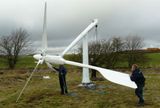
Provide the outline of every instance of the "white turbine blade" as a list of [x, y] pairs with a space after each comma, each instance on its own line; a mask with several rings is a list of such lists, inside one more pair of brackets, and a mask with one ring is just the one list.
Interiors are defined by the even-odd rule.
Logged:
[[130, 78], [129, 74], [124, 73], [116, 71], [111, 70], [98, 67], [90, 65], [87, 65], [79, 63], [66, 60], [63, 61], [67, 64], [68, 64], [81, 67], [84, 67], [96, 70], [100, 72], [106, 79], [112, 82], [125, 86], [132, 88], [134, 88], [134, 89], [138, 87], [136, 85], [135, 82], [131, 81]]
[[57, 72], [52, 66], [50, 63], [46, 62], [45, 62], [49, 68], [53, 71]]
[[98, 21], [97, 19], [93, 19], [95, 20], [82, 32], [81, 32], [77, 38], [64, 50], [61, 55], [63, 58], [64, 54], [65, 54], [76, 44], [90, 31], [93, 27], [97, 25]]
[[137, 88], [136, 84], [132, 81], [131, 80], [129, 74], [124, 73], [120, 72], [107, 69], [95, 67], [98, 68], [96, 70], [100, 72], [105, 78], [112, 82], [125, 86], [130, 87], [135, 89], [136, 88]]
[[30, 76], [25, 84], [18, 97], [16, 101], [17, 103], [22, 94], [28, 84], [28, 83], [33, 75], [33, 74], [36, 70], [38, 66], [41, 62], [41, 60], [39, 60], [36, 66], [32, 72]]
[[45, 2], [44, 15], [43, 29], [42, 42], [42, 48], [43, 50], [47, 50], [47, 2]]

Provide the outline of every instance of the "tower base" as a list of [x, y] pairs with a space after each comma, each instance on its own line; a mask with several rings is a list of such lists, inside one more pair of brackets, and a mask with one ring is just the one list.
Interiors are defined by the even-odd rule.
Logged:
[[77, 86], [79, 87], [83, 87], [89, 89], [96, 89], [96, 84], [92, 83], [82, 83]]

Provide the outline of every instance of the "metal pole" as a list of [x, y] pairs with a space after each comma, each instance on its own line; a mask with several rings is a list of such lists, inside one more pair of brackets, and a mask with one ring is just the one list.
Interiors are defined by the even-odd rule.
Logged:
[[[89, 63], [88, 58], [88, 35], [87, 37], [88, 33], [85, 37], [84, 35], [83, 42], [83, 64], [84, 64], [88, 65], [88, 61]], [[90, 83], [89, 74], [89, 69], [84, 67], [83, 70], [82, 80], [82, 84], [85, 84]]]

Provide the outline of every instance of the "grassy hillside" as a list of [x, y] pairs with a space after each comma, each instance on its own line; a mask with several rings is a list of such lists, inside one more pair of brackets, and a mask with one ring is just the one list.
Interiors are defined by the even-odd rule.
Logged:
[[7, 68], [7, 64], [5, 59], [4, 58], [0, 56], [0, 68]]
[[[160, 66], [160, 53], [146, 53], [146, 55], [148, 58], [147, 62], [139, 64], [140, 63], [136, 63], [138, 64], [143, 68], [159, 68]], [[31, 69], [34, 68], [35, 64], [36, 65], [35, 61], [36, 62], [33, 58], [32, 56], [20, 56], [18, 62], [16, 66], [17, 69], [29, 69], [27, 68]], [[114, 67], [123, 68], [128, 68], [128, 66], [127, 61], [119, 61], [117, 65]], [[7, 64], [5, 60], [5, 58], [4, 60], [1, 56], [0, 59], [0, 69], [5, 68], [7, 68]], [[45, 64], [40, 67], [45, 68], [46, 68], [46, 65]], [[71, 57], [68, 57], [66, 56], [67, 59]]]
[[149, 58], [149, 59], [147, 63], [145, 63], [146, 66], [156, 68], [160, 67], [160, 53], [149, 53], [145, 55]]
[[[35, 67], [36, 63], [36, 60], [32, 57], [34, 56], [20, 56], [17, 63], [15, 68], [18, 69], [31, 69]], [[5, 59], [1, 57], [0, 58], [0, 62], [1, 60], [0, 65], [1, 70], [3, 68], [7, 68], [7, 63]], [[45, 65], [41, 65], [41, 68], [47, 67]]]
[[[96, 89], [88, 89], [81, 87], [76, 86], [81, 82], [81, 70], [70, 67], [69, 69], [68, 67], [67, 82], [69, 91], [69, 95], [60, 95], [60, 91], [57, 74], [48, 72], [43, 72], [43, 70], [40, 71], [42, 72], [36, 72], [33, 77], [23, 94], [18, 103], [15, 102], [18, 95], [20, 91], [24, 85], [26, 81], [26, 80], [30, 73], [26, 73], [25, 69], [22, 71], [18, 70], [5, 72], [4, 74], [0, 74], [0, 108], [137, 108], [137, 99], [134, 93], [133, 89], [122, 86], [115, 84], [112, 83], [106, 80], [102, 81], [98, 81], [94, 82], [97, 86]], [[144, 108], [159, 108], [160, 106], [160, 79], [159, 72], [155, 72], [154, 70], [144, 70], [144, 73], [147, 79], [146, 81], [146, 85], [144, 94], [146, 102]], [[43, 79], [42, 76], [44, 75], [48, 75], [52, 78], [50, 79]], [[99, 74], [98, 77], [102, 77]]]

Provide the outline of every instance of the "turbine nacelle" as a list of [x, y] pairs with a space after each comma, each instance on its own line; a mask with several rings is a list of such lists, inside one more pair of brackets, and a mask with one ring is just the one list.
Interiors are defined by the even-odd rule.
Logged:
[[65, 60], [60, 56], [48, 55], [43, 56], [42, 54], [36, 54], [32, 57], [35, 59], [39, 61], [41, 60], [40, 64], [44, 63], [43, 62], [43, 61], [48, 62], [52, 64], [65, 64]]
[[44, 60], [46, 60], [44, 61], [52, 64], [57, 64], [61, 65], [65, 64], [65, 60], [60, 56], [50, 55], [46, 55]]
[[37, 60], [41, 60], [42, 59], [42, 55], [40, 54], [37, 54], [33, 55], [33, 58]]
[[44, 60], [44, 56], [41, 55], [43, 54], [37, 54], [32, 57], [37, 60], [40, 64], [43, 64]]

